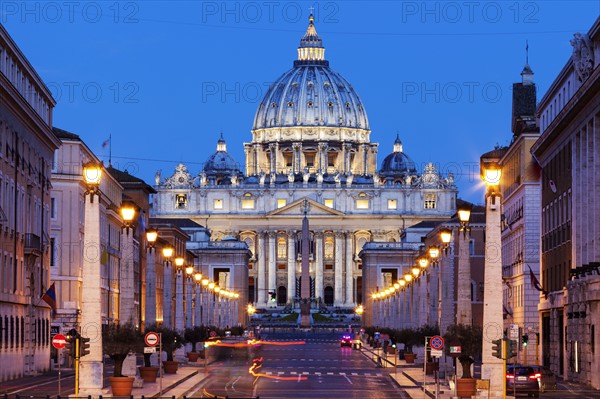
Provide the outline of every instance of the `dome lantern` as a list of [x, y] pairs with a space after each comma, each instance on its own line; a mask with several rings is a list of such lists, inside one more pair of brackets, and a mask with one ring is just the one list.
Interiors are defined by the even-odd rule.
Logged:
[[309, 15], [309, 25], [305, 34], [301, 40], [298, 50], [298, 61], [303, 62], [325, 63], [324, 53], [325, 53], [321, 37], [317, 33], [314, 24], [314, 18], [312, 14]]
[[394, 143], [393, 148], [393, 152], [396, 153], [402, 153], [403, 151], [402, 143], [399, 137], [399, 134], [397, 134], [397, 137]]

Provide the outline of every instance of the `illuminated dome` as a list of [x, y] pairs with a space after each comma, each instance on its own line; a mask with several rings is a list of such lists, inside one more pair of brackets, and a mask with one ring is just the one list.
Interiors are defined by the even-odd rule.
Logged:
[[324, 57], [325, 49], [314, 27], [314, 19], [312, 14], [309, 19], [309, 26], [298, 47], [298, 58], [294, 63], [294, 67], [285, 73], [272, 84], [262, 99], [256, 114], [252, 130], [278, 128], [301, 127], [324, 127], [347, 128], [365, 130], [368, 135], [369, 125], [366, 112], [360, 99], [351, 84], [338, 73], [329, 68], [329, 63]]
[[383, 160], [381, 168], [379, 172], [384, 177], [408, 174], [417, 174], [416, 164], [403, 152], [403, 148], [399, 136], [395, 139], [393, 152], [390, 154]]

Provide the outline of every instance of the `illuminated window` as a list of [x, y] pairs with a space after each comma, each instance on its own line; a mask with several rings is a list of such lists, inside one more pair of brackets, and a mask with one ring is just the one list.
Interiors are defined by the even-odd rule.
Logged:
[[277, 208], [281, 208], [285, 206], [286, 206], [287, 202], [287, 200], [285, 199], [278, 199], [277, 202]]
[[436, 207], [436, 194], [432, 193], [430, 194], [425, 194], [424, 201], [424, 208], [427, 209], [435, 209]]
[[389, 199], [388, 202], [388, 209], [393, 210], [397, 209], [397, 200], [393, 199]]
[[332, 199], [325, 199], [324, 201], [324, 205], [330, 208], [333, 208], [334, 206], [334, 200]]
[[213, 208], [216, 209], [223, 209], [223, 200], [221, 199], [215, 199], [213, 202]]
[[255, 207], [255, 202], [250, 193], [245, 193], [242, 199], [242, 209], [254, 209]]
[[369, 209], [369, 200], [367, 199], [357, 199], [356, 202], [356, 209]]
[[282, 259], [286, 258], [287, 254], [286, 247], [286, 239], [283, 237], [279, 237], [277, 243], [277, 257], [281, 259]]
[[325, 237], [324, 254], [325, 259], [333, 259], [334, 257], [334, 238], [330, 236]]
[[176, 208], [179, 209], [185, 209], [187, 205], [187, 195], [185, 194], [176, 194]]

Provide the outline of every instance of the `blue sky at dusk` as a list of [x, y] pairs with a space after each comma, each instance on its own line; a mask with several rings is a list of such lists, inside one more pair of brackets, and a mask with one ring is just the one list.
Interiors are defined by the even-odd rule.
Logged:
[[78, 134], [98, 156], [108, 163], [108, 149], [101, 145], [112, 134], [112, 161], [115, 168], [124, 169], [154, 185], [155, 170], [161, 169], [163, 177], [170, 176], [179, 161], [187, 164], [192, 174], [198, 174], [204, 161], [215, 151], [217, 139], [222, 131], [230, 154], [244, 167], [243, 142], [250, 142], [252, 123], [261, 98], [271, 83], [292, 66], [298, 44], [306, 29], [310, 6], [314, 7], [316, 28], [324, 43], [329, 64], [355, 87], [366, 109], [372, 132], [370, 141], [379, 143], [378, 165], [390, 151], [397, 133], [403, 142], [405, 151], [421, 168], [428, 162], [436, 162], [443, 172], [453, 171], [462, 197], [481, 204], [483, 192], [478, 178], [479, 156], [496, 146], [510, 144], [511, 86], [518, 81], [525, 62], [525, 42], [529, 42], [529, 57], [540, 100], [571, 54], [570, 40], [575, 32], [586, 33], [600, 13], [600, 1], [453, 1], [433, 2], [411, 1], [340, 1], [298, 2], [276, 1], [100, 1], [46, 2], [0, 1], [0, 20], [51, 90], [57, 102], [53, 125]]

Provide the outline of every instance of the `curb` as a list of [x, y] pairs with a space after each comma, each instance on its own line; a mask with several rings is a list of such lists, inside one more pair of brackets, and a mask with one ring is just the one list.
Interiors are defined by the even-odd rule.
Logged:
[[[196, 370], [183, 378], [175, 382], [168, 386], [164, 387], [163, 388], [162, 396], [160, 397], [165, 396], [165, 394], [169, 391], [173, 389], [184, 382], [196, 375], [199, 374], [199, 370]], [[148, 397], [150, 398], [158, 398], [160, 393], [161, 392], [157, 392], [157, 393], [151, 396]]]

